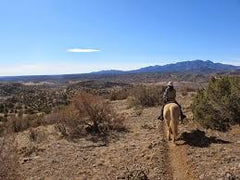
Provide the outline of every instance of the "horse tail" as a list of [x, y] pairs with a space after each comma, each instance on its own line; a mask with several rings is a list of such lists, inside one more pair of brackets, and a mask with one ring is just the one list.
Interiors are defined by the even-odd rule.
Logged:
[[170, 109], [171, 124], [170, 124], [172, 132], [174, 137], [177, 137], [178, 133], [178, 125], [179, 113], [180, 115], [179, 111], [179, 107], [177, 106], [172, 106]]

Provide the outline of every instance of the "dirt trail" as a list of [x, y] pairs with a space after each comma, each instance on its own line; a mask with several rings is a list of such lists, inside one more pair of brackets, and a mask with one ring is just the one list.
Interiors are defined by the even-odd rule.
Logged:
[[159, 128], [162, 133], [162, 135], [166, 141], [167, 155], [169, 159], [170, 166], [172, 174], [173, 180], [199, 180], [195, 177], [194, 177], [193, 173], [188, 165], [188, 160], [186, 148], [187, 148], [185, 144], [184, 146], [181, 141], [181, 143], [176, 142], [176, 145], [172, 144], [172, 142], [167, 141], [166, 134], [167, 134], [166, 131], [165, 125], [163, 122], [162, 124]]
[[183, 148], [180, 148], [171, 144], [169, 144], [169, 156], [171, 163], [172, 170], [173, 174], [174, 180], [196, 180], [196, 178], [192, 177], [190, 170], [186, 168], [187, 166], [186, 157], [186, 153], [185, 153]]

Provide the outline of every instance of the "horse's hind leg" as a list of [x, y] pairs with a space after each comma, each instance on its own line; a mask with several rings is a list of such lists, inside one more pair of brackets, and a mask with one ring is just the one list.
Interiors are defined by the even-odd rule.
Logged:
[[177, 129], [175, 129], [172, 131], [173, 139], [172, 137], [172, 142], [175, 144], [176, 139], [178, 134]]
[[172, 141], [175, 145], [175, 141], [176, 139], [174, 135], [173, 135]]
[[173, 136], [174, 142], [177, 138], [178, 134], [178, 130], [175, 124], [173, 132]]
[[167, 137], [170, 142], [171, 138], [171, 134], [172, 132], [170, 126], [169, 128], [168, 126]]

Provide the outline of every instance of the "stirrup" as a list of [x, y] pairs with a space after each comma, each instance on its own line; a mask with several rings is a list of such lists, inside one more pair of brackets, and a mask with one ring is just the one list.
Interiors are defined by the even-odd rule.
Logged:
[[186, 117], [186, 115], [182, 114], [181, 116], [181, 120], [184, 120]]
[[158, 119], [162, 121], [164, 120], [163, 116], [159, 116]]

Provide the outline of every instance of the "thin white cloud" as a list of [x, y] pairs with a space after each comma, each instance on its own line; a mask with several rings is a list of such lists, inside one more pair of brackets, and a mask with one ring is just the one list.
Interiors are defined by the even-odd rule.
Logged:
[[83, 48], [74, 48], [66, 50], [69, 52], [76, 53], [83, 53], [96, 52], [101, 51], [99, 49], [95, 49]]

